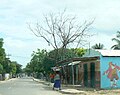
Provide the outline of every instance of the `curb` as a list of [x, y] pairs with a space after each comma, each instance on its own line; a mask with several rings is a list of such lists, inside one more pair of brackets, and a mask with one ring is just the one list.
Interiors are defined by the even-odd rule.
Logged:
[[[59, 91], [60, 93], [67, 94], [79, 94], [86, 95], [85, 91], [81, 91], [76, 89], [65, 89], [61, 90], [56, 90]], [[34, 81], [41, 83], [50, 87], [51, 86], [52, 88], [52, 84], [48, 82], [42, 81], [41, 81], [38, 79], [33, 78], [33, 82]]]
[[63, 90], [58, 91], [64, 94], [79, 94], [86, 95], [85, 91], [81, 91], [74, 89], [67, 89]]
[[0, 82], [0, 83], [4, 83], [10, 81], [18, 79], [16, 78], [10, 78], [12, 79], [8, 79], [1, 81]]
[[43, 84], [46, 84], [45, 81], [40, 80], [38, 79], [32, 78], [34, 82], [35, 81]]

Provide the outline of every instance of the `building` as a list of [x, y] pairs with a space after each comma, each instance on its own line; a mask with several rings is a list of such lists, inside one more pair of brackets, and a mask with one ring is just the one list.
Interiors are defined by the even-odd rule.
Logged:
[[80, 85], [83, 87], [101, 88], [103, 89], [110, 88], [120, 88], [120, 72], [119, 74], [120, 68], [120, 50], [88, 50], [83, 57], [79, 58], [75, 58], [66, 60], [64, 60], [58, 63], [60, 64], [62, 69], [61, 68], [62, 78], [62, 82], [67, 84]]

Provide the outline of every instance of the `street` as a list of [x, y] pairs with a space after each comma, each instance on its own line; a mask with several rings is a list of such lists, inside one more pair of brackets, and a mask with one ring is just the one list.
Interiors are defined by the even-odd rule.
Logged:
[[1, 83], [0, 84], [0, 95], [62, 95], [61, 93], [57, 91], [53, 91], [52, 88], [51, 88], [46, 85], [41, 84], [34, 81], [30, 78], [23, 78], [19, 79], [15, 79], [11, 80]]

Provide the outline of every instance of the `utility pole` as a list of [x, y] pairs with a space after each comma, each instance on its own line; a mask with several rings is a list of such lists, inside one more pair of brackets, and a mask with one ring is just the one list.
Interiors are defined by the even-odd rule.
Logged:
[[89, 43], [89, 56], [90, 54], [90, 41]]

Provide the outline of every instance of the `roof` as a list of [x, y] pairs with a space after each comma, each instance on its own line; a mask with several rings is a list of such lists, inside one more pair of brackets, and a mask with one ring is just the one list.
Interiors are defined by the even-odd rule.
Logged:
[[69, 65], [75, 65], [80, 63], [82, 61], [75, 61], [68, 64]]
[[61, 64], [65, 64], [74, 65], [78, 63], [79, 62], [84, 61], [95, 60], [99, 60], [100, 56], [102, 55], [103, 56], [112, 57], [116, 57], [120, 56], [120, 50], [96, 50], [90, 49], [88, 50], [87, 50], [83, 57], [78, 58], [74, 58], [63, 60], [56, 63]]
[[68, 63], [77, 64], [79, 62], [83, 61], [96, 60], [100, 58], [96, 56], [97, 57], [87, 57], [75, 58], [68, 59], [57, 62], [57, 64], [67, 64], [72, 65]]
[[91, 49], [87, 49], [86, 53], [82, 56], [85, 57], [99, 57], [100, 56], [100, 52], [96, 51], [98, 50]]
[[90, 49], [89, 48], [83, 57], [100, 57], [100, 55], [104, 56], [108, 56], [111, 57], [109, 56], [113, 57], [112, 56], [116, 57], [120, 56], [120, 50], [101, 50], [95, 49], [97, 50]]
[[102, 56], [120, 56], [120, 50], [96, 50], [101, 53]]

